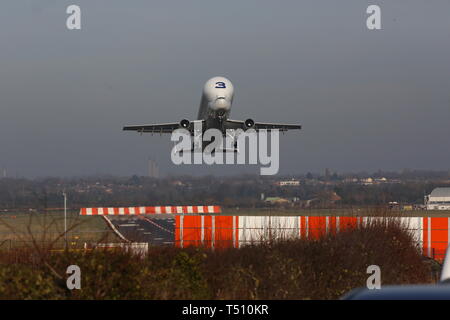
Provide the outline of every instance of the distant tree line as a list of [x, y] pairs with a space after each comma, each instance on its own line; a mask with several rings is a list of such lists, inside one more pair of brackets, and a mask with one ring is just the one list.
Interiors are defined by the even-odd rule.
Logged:
[[[41, 179], [20, 179], [6, 178], [0, 179], [0, 209], [32, 208], [36, 209], [63, 208], [62, 192], [68, 193], [69, 207], [74, 208], [97, 206], [115, 206], [216, 204], [228, 207], [260, 207], [267, 206], [263, 199], [267, 197], [280, 197], [288, 199], [298, 199], [300, 203], [312, 199], [320, 198], [335, 192], [341, 199], [337, 204], [343, 206], [374, 205], [386, 204], [391, 201], [402, 203], [421, 204], [425, 194], [429, 194], [433, 188], [440, 186], [450, 186], [447, 172], [435, 173], [431, 172], [426, 175], [422, 172], [405, 172], [395, 177], [402, 182], [371, 185], [343, 182], [345, 175], [330, 174], [331, 183], [324, 182], [324, 176], [317, 177], [309, 173], [295, 178], [301, 180], [300, 186], [279, 187], [275, 182], [281, 178], [246, 175], [227, 177], [217, 177], [213, 176], [197, 177], [186, 176], [157, 179], [136, 176], [126, 177], [49, 178]], [[327, 201], [320, 201], [319, 206], [328, 206]]]

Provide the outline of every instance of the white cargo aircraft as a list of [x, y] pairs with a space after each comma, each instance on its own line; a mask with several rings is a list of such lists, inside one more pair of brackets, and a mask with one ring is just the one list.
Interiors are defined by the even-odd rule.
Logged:
[[256, 122], [252, 119], [248, 119], [244, 121], [236, 120], [232, 120], [228, 118], [230, 113], [233, 100], [234, 90], [231, 81], [224, 77], [213, 77], [207, 81], [204, 86], [197, 120], [191, 121], [184, 119], [179, 122], [169, 123], [137, 125], [125, 126], [122, 130], [135, 131], [142, 133], [171, 133], [175, 130], [181, 128], [189, 130], [192, 136], [194, 133], [194, 123], [201, 124], [203, 132], [211, 128], [215, 128], [220, 130], [225, 135], [227, 129], [244, 129], [242, 130], [254, 129], [257, 131], [261, 129], [265, 129], [269, 131], [273, 129], [277, 129], [283, 132], [292, 129], [301, 129], [301, 125], [295, 124], [284, 124]]

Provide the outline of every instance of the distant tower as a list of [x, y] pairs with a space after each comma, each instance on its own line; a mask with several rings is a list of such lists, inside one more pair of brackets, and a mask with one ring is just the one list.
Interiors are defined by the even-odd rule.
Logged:
[[329, 180], [331, 176], [331, 172], [329, 168], [326, 168], [325, 171], [325, 179], [328, 180]]
[[153, 178], [159, 178], [159, 168], [155, 160], [149, 159], [148, 162], [148, 177]]

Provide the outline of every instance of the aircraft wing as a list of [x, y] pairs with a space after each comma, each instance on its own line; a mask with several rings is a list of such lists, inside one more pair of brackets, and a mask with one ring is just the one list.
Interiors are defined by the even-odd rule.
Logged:
[[179, 122], [175, 123], [154, 124], [140, 125], [135, 125], [127, 126], [123, 127], [123, 130], [128, 131], [136, 131], [142, 133], [171, 133], [175, 130], [179, 128], [180, 128], [180, 126]]
[[225, 129], [242, 129], [246, 130], [247, 129], [252, 128], [256, 130], [264, 129], [268, 130], [277, 129], [281, 131], [295, 130], [299, 130], [303, 127], [302, 126], [297, 124], [288, 124], [272, 123], [254, 122], [253, 126], [248, 126], [246, 122], [250, 120], [245, 120], [247, 121], [234, 120], [229, 119], [225, 121]]
[[187, 130], [193, 133], [197, 124], [204, 125], [205, 120], [195, 120], [191, 121], [184, 119], [179, 122], [169, 123], [157, 124], [135, 125], [127, 126], [123, 127], [123, 131], [136, 131], [140, 133], [172, 133], [174, 130], [182, 128]]

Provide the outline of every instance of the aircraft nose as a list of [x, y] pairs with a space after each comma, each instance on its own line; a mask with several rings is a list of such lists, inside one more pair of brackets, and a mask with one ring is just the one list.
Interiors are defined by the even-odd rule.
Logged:
[[221, 110], [225, 109], [225, 110], [229, 109], [231, 105], [230, 103], [226, 98], [222, 97], [218, 97], [212, 104], [212, 108], [215, 110]]

